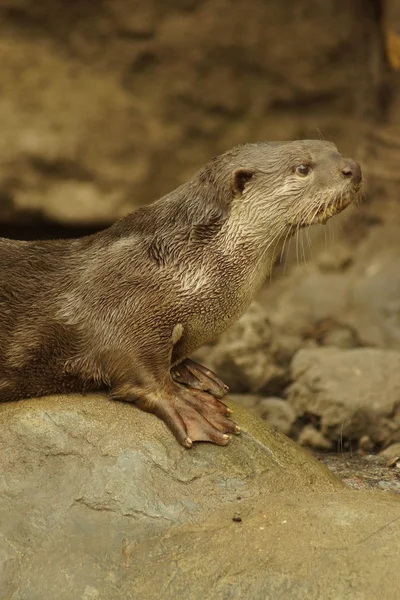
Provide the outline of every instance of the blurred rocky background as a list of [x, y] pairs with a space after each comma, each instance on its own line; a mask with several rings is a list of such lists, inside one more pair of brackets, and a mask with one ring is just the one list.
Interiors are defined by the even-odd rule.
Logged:
[[69, 0], [0, 0], [0, 223], [47, 223], [91, 227], [106, 224], [139, 204], [151, 201], [186, 180], [210, 157], [244, 141], [324, 136], [335, 141], [345, 153], [354, 154], [362, 142], [365, 123], [386, 109], [387, 93], [380, 92], [387, 66], [379, 1], [362, 0], [346, 3], [335, 0], [300, 0], [288, 9], [280, 0], [253, 0], [250, 11], [248, 1], [174, 0], [167, 4], [162, 0]]
[[343, 153], [362, 161], [366, 182], [366, 198], [362, 205], [295, 240], [270, 284], [241, 322], [212, 346], [201, 349], [199, 356], [225, 378], [242, 403], [302, 443], [321, 449], [385, 450], [400, 441], [400, 180], [400, 7], [395, 0], [357, 0], [347, 3], [337, 0], [300, 0], [289, 7], [280, 0], [229, 1], [195, 0], [100, 0], [0, 0], [0, 235], [23, 238], [78, 235], [101, 228], [139, 205], [151, 201], [185, 181], [207, 160], [237, 143], [260, 140], [324, 137], [335, 142]]

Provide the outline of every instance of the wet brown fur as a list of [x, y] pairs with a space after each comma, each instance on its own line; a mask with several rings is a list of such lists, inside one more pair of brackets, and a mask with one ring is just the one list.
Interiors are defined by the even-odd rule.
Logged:
[[[102, 232], [76, 240], [23, 242], [0, 238], [0, 400], [13, 400], [59, 392], [87, 391], [107, 387], [112, 398], [132, 401], [145, 410], [154, 412], [164, 420], [181, 443], [189, 447], [194, 440], [207, 440], [222, 444], [228, 443], [226, 433], [237, 431], [223, 404], [205, 392], [206, 386], [194, 391], [191, 383], [186, 389], [171, 379], [170, 371], [199, 346], [215, 338], [240, 316], [268, 275], [283, 242], [298, 226], [305, 225], [328, 206], [353, 197], [361, 184], [361, 172], [357, 164], [342, 157], [332, 143], [320, 141], [249, 144], [237, 147], [211, 161], [190, 181], [160, 200], [129, 215]], [[298, 164], [309, 164], [313, 170], [308, 177], [299, 177], [294, 170]], [[349, 164], [353, 174], [344, 173]]]

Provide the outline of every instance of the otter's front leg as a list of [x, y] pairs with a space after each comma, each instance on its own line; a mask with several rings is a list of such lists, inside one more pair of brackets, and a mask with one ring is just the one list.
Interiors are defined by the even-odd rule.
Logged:
[[112, 352], [112, 361], [107, 361], [111, 368], [108, 378], [112, 381], [110, 394], [112, 398], [133, 402], [144, 411], [153, 413], [163, 420], [180, 443], [186, 447], [191, 447], [194, 441], [207, 441], [225, 446], [229, 441], [229, 433], [240, 433], [240, 428], [228, 418], [231, 413], [230, 409], [212, 394], [193, 387], [184, 387], [171, 378], [171, 358], [173, 349], [183, 330], [181, 326], [177, 326], [172, 332], [159, 329], [153, 331], [151, 335], [143, 336], [140, 348], [133, 350], [130, 340], [125, 338], [125, 345], [120, 338], [118, 352]]
[[221, 398], [225, 396], [230, 388], [226, 385], [222, 380], [218, 378], [216, 374], [202, 365], [190, 359], [186, 359], [171, 369], [171, 376], [174, 381], [183, 385], [210, 393], [217, 398]]

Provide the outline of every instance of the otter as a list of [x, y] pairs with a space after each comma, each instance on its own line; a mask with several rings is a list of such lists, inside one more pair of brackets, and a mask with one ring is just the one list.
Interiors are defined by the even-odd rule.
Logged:
[[195, 441], [209, 441], [221, 445], [227, 445], [231, 434], [241, 430], [230, 418], [231, 412], [221, 400], [229, 389], [214, 373], [188, 358], [198, 347], [214, 339], [239, 318], [267, 278], [284, 242], [299, 228], [326, 221], [347, 206], [358, 194], [362, 181], [361, 169], [358, 163], [341, 155], [333, 143], [314, 139], [289, 142], [268, 142], [240, 145], [211, 160], [189, 181], [171, 193], [119, 220], [108, 228], [93, 235], [71, 240], [21, 241], [0, 238], [0, 399], [6, 401], [46, 395], [52, 393], [85, 392], [107, 388], [111, 399], [128, 401], [162, 419], [180, 443], [189, 449]]

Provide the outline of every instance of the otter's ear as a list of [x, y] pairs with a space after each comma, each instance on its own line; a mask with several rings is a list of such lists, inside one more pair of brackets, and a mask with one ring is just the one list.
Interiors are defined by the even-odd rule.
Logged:
[[232, 190], [235, 195], [242, 195], [244, 191], [246, 185], [251, 179], [254, 175], [255, 172], [253, 170], [245, 168], [237, 168], [232, 174]]

